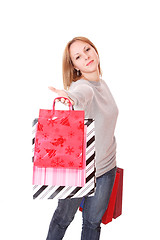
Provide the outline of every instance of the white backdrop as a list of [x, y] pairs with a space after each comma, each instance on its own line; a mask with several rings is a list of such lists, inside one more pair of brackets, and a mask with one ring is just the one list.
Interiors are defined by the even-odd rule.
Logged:
[[[47, 89], [49, 85], [63, 89], [61, 68], [63, 51], [67, 42], [75, 36], [84, 36], [89, 38], [96, 46], [99, 52], [103, 77], [113, 94], [119, 108], [119, 116], [116, 129], [117, 146], [117, 166], [124, 168], [123, 215], [106, 226], [102, 225], [101, 240], [110, 239], [143, 239], [147, 238], [159, 239], [159, 221], [160, 209], [159, 178], [160, 156], [159, 152], [160, 120], [159, 108], [160, 98], [159, 94], [160, 66], [160, 14], [159, 1], [153, 0], [138, 0], [130, 1], [124, 0], [120, 1], [88, 0], [75, 1], [71, 0], [47, 1], [38, 0], [26, 1], [15, 1], [1, 0], [0, 5], [0, 64], [1, 68], [0, 72], [1, 136], [1, 202], [0, 207], [2, 239], [45, 240], [50, 220], [56, 206], [57, 201], [32, 201], [31, 127], [31, 123], [34, 117], [37, 117], [39, 108], [51, 108], [55, 95]], [[64, 240], [80, 239], [81, 227], [81, 213], [77, 212], [74, 220], [68, 229]]]

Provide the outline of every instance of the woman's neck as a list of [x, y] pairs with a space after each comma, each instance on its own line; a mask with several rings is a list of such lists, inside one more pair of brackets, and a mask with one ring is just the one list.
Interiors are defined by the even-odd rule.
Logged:
[[97, 72], [90, 73], [86, 73], [81, 76], [86, 80], [91, 81], [96, 81], [96, 82], [100, 81], [100, 78], [99, 71], [95, 71]]

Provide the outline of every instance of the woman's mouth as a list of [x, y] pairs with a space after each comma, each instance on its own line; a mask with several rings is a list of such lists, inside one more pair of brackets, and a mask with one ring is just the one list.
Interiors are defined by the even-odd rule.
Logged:
[[87, 64], [86, 66], [89, 66], [94, 60], [92, 60], [88, 63]]

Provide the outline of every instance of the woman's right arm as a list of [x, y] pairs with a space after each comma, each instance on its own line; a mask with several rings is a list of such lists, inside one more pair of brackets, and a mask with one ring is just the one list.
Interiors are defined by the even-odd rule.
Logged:
[[92, 88], [89, 85], [85, 84], [81, 84], [74, 87], [74, 88], [69, 91], [63, 90], [59, 90], [53, 87], [49, 87], [50, 90], [58, 94], [58, 96], [62, 97], [61, 102], [65, 104], [68, 104], [67, 99], [66, 101], [62, 98], [64, 97], [68, 98], [71, 102], [73, 106], [74, 105], [78, 107], [78, 108], [83, 110], [85, 109], [87, 104], [92, 101], [94, 93]]

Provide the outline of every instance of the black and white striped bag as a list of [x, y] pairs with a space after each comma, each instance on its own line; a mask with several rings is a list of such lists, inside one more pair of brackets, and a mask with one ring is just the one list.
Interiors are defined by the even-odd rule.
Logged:
[[[87, 126], [86, 157], [86, 182], [84, 186], [83, 187], [69, 186], [60, 186], [40, 185], [33, 185], [33, 199], [55, 199], [76, 198], [80, 198], [84, 196], [93, 196], [95, 192], [96, 183], [95, 170], [95, 139], [94, 120], [92, 119], [85, 119], [85, 125]], [[32, 163], [34, 160], [34, 152], [35, 136], [38, 119], [33, 120], [32, 139]]]

